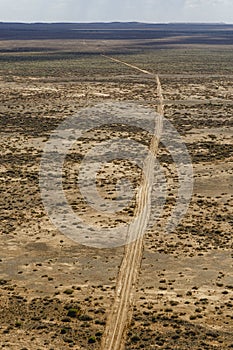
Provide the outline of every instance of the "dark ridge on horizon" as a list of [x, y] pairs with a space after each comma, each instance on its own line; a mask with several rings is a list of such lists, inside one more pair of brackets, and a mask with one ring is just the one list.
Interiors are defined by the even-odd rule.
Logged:
[[110, 27], [115, 26], [120, 27], [124, 26], [129, 27], [127, 26], [138, 27], [153, 27], [155, 28], [161, 26], [191, 26], [196, 27], [200, 26], [211, 27], [215, 26], [220, 27], [218, 26], [229, 27], [233, 27], [233, 23], [217, 22], [168, 22], [154, 23], [150, 22], [124, 21], [92, 22], [43, 22], [39, 21], [33, 22], [14, 22], [0, 21], [0, 26], [13, 26], [17, 25], [22, 26], [64, 26], [68, 27], [73, 26], [77, 27], [96, 26], [105, 26]]

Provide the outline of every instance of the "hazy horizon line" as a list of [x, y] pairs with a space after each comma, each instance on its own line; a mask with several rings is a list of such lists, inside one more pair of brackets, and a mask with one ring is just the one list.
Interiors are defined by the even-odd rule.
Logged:
[[157, 22], [141, 21], [143, 22], [137, 21], [132, 21], [128, 20], [130, 21], [76, 21], [31, 21], [0, 21], [1, 24], [7, 23], [28, 24], [104, 24], [124, 23], [139, 24], [151, 24], [158, 25], [165, 24], [163, 25], [174, 24], [194, 24], [201, 25], [199, 24], [206, 25], [233, 25], [233, 22], [207, 22], [209, 21], [204, 22], [190, 21], [185, 22], [181, 21], [161, 22]]

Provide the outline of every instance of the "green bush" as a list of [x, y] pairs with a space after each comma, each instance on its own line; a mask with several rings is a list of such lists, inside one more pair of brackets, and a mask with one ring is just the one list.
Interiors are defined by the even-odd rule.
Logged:
[[136, 342], [140, 341], [140, 337], [136, 335], [135, 335], [131, 337], [131, 341], [135, 343]]
[[76, 318], [79, 311], [78, 309], [74, 308], [70, 308], [67, 313], [67, 316], [75, 318], [75, 316]]
[[63, 292], [68, 295], [74, 294], [72, 293], [75, 292], [71, 289], [67, 289]]
[[91, 343], [89, 344], [94, 343], [96, 342], [96, 338], [93, 336], [92, 336], [88, 339], [88, 343]]

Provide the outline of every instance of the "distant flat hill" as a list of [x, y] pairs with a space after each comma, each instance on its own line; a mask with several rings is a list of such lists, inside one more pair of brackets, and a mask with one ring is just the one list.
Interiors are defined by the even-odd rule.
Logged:
[[165, 40], [167, 44], [172, 43], [174, 38], [178, 38], [180, 44], [204, 44], [227, 45], [233, 45], [233, 25], [229, 24], [225, 24], [185, 23], [179, 23], [157, 24], [134, 22], [89, 23], [12, 23], [0, 22], [0, 40], [43, 40], [47, 39], [74, 40], [111, 40], [154, 39]]

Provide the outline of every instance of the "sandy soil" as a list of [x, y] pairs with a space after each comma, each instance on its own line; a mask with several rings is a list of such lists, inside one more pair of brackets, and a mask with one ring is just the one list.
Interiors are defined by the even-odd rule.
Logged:
[[[107, 100], [126, 101], [131, 100], [142, 101], [154, 108], [158, 102], [153, 94], [154, 83], [143, 74], [107, 63], [104, 67], [104, 58], [98, 58], [97, 67], [89, 60], [89, 76], [82, 62], [77, 61], [77, 71], [73, 79], [69, 65], [66, 75], [60, 73], [60, 66], [47, 64], [52, 70], [44, 74], [44, 67], [38, 67], [36, 75], [30, 64], [7, 66], [1, 74], [0, 88], [1, 92], [0, 120], [1, 124], [1, 155], [0, 178], [1, 183], [0, 292], [0, 343], [2, 348], [15, 350], [48, 349], [99, 349], [115, 294], [116, 281], [124, 253], [124, 248], [100, 249], [82, 246], [70, 240], [56, 229], [47, 216], [40, 197], [39, 184], [39, 168], [42, 149], [52, 130], [67, 116], [71, 115], [89, 102], [93, 103]], [[186, 73], [180, 74], [167, 60], [168, 73], [161, 76], [165, 102], [165, 115], [175, 126], [182, 136], [192, 157], [195, 179], [193, 195], [189, 210], [174, 234], [166, 236], [159, 233], [158, 227], [154, 226], [145, 235], [141, 266], [133, 301], [132, 320], [128, 327], [124, 349], [229, 349], [233, 347], [232, 322], [233, 279], [232, 274], [232, 206], [233, 197], [232, 180], [232, 77], [225, 72], [216, 70], [192, 75], [192, 64], [187, 64]], [[96, 142], [93, 134], [80, 143], [77, 157], [67, 159], [67, 175], [63, 183], [68, 199], [75, 209], [101, 225], [115, 225], [118, 218], [95, 217], [92, 210], [88, 209], [80, 196], [72, 176], [72, 162], [78, 165], [84, 154]], [[161, 147], [158, 157], [168, 178], [168, 196], [160, 226], [166, 221], [175, 202], [177, 183], [175, 167], [165, 149]], [[114, 182], [105, 182], [100, 175], [102, 193], [108, 198], [114, 198]], [[123, 221], [129, 223], [136, 207], [132, 204], [120, 215]], [[134, 182], [136, 189], [141, 180], [138, 169], [131, 167], [128, 174]], [[147, 135], [135, 132], [133, 136], [148, 144]], [[142, 69], [155, 70], [145, 57]], [[129, 56], [129, 62], [137, 66], [137, 56]], [[105, 139], [107, 132], [97, 133], [98, 139]], [[111, 170], [105, 170], [105, 174], [111, 179]], [[122, 170], [122, 164], [114, 165]], [[107, 131], [110, 138], [113, 131]], [[198, 57], [199, 62], [205, 59]]]

